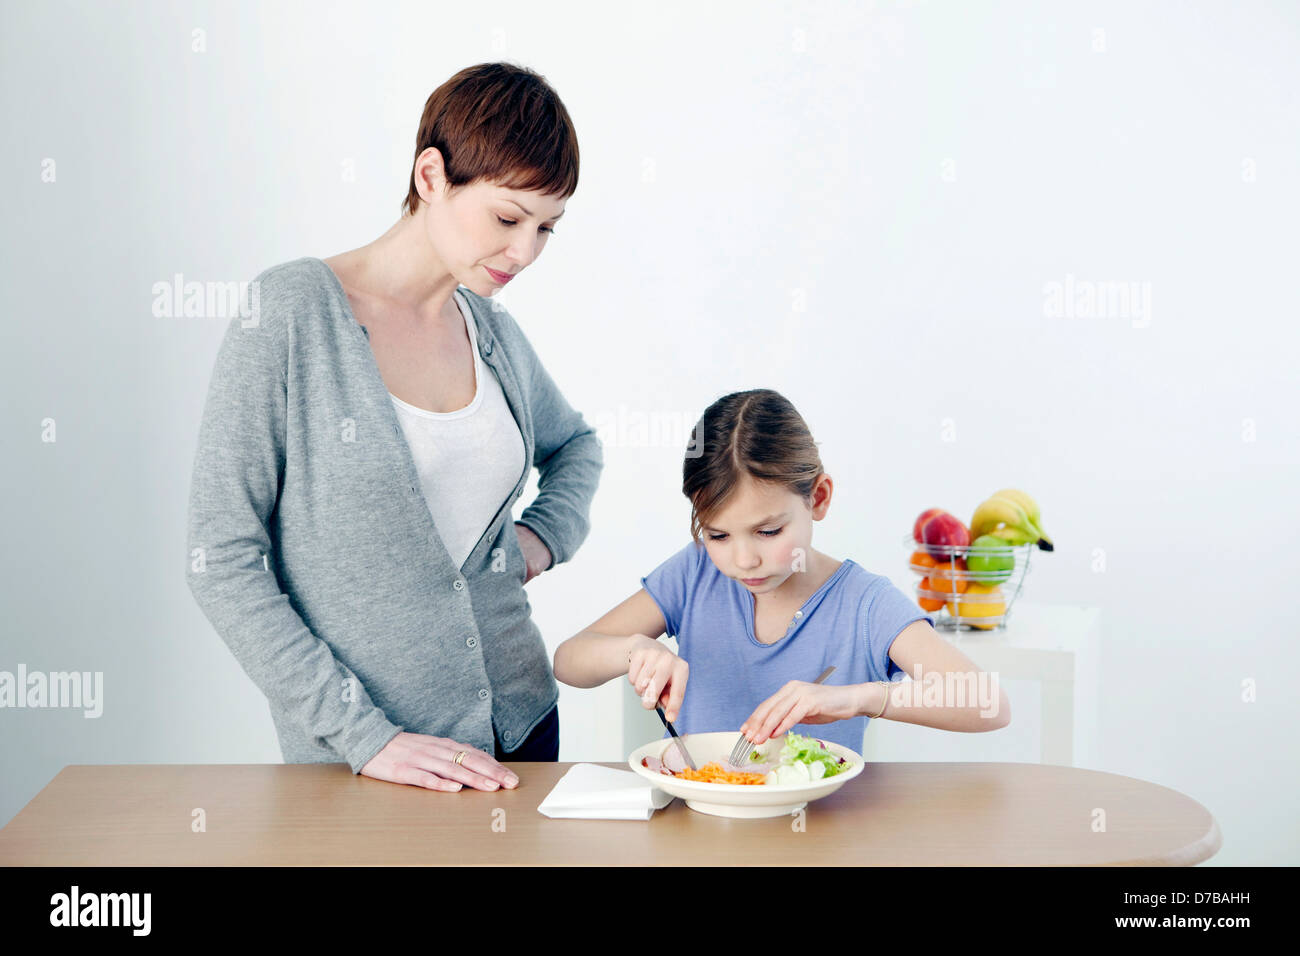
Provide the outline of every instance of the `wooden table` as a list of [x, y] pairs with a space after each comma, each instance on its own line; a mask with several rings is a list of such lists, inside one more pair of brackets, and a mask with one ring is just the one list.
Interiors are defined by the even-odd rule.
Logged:
[[[808, 805], [801, 831], [797, 817], [733, 820], [696, 813], [677, 799], [647, 821], [553, 820], [538, 813], [537, 806], [571, 763], [512, 763], [522, 782], [516, 791], [439, 793], [353, 775], [345, 764], [163, 765], [74, 765], [66, 767], [0, 833], [0, 865], [121, 866], [152, 865], [716, 865], [1192, 865], [1211, 857], [1222, 844], [1216, 821], [1201, 804], [1171, 789], [1124, 776], [1069, 767], [1022, 763], [873, 763], [834, 794]], [[191, 829], [200, 808], [207, 831]], [[1104, 832], [1094, 829], [1104, 811]]]

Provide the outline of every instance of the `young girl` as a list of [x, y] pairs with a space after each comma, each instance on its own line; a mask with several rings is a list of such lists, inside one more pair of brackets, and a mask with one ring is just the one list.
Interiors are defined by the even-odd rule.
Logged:
[[[1006, 726], [1011, 718], [1007, 696], [961, 652], [934, 632], [932, 619], [884, 576], [873, 574], [849, 559], [838, 560], [812, 548], [812, 523], [827, 515], [833, 490], [805, 421], [785, 398], [772, 390], [760, 389], [724, 395], [707, 409], [693, 434], [701, 442], [685, 458], [683, 492], [692, 504], [692, 541], [640, 580], [643, 588], [556, 649], [553, 668], [558, 681], [589, 688], [625, 674], [649, 709], [659, 704], [680, 733], [741, 730], [754, 745], [790, 731], [834, 741], [860, 754], [868, 718], [881, 717], [956, 731], [991, 731]], [[677, 655], [657, 639], [666, 633], [677, 637]], [[836, 669], [824, 685], [810, 683], [832, 664]], [[913, 682], [892, 682], [905, 672]], [[963, 686], [952, 694], [954, 678]]]

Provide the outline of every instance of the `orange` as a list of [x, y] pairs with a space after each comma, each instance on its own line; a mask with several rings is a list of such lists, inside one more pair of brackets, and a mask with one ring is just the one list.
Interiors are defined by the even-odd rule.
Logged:
[[952, 594], [961, 594], [966, 592], [970, 584], [968, 579], [964, 559], [958, 558], [953, 561], [947, 561], [936, 565], [931, 574], [934, 579], [934, 590]]
[[922, 592], [927, 592], [932, 590], [929, 577], [924, 577], [918, 586], [918, 603], [921, 608], [927, 611], [936, 611], [944, 606], [943, 600], [920, 596]]
[[908, 562], [913, 566], [913, 570], [920, 568], [933, 568], [937, 563], [936, 559], [931, 555], [924, 551], [919, 550], [913, 552]]

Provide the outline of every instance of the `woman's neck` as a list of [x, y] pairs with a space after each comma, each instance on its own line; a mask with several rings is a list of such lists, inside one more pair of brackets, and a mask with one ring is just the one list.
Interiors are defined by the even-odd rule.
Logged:
[[405, 215], [384, 234], [370, 243], [347, 254], [355, 263], [355, 280], [369, 295], [384, 300], [408, 314], [424, 316], [445, 316], [452, 296], [459, 284], [454, 275], [436, 258], [429, 244], [422, 218]]

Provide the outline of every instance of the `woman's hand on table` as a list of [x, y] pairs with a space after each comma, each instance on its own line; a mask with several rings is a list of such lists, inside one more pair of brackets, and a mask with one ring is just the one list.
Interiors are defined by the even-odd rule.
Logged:
[[865, 685], [829, 685], [800, 681], [790, 681], [756, 708], [739, 730], [756, 746], [786, 733], [796, 724], [821, 724], [855, 717], [863, 713]]
[[547, 547], [535, 533], [528, 527], [519, 523], [514, 524], [521, 550], [525, 559], [527, 571], [525, 579], [525, 583], [549, 568], [553, 561], [553, 556]]
[[[361, 769], [361, 774], [385, 781], [418, 786], [440, 791], [455, 792], [466, 786], [485, 791], [516, 788], [519, 782], [517, 775], [483, 751], [450, 739], [415, 733], [401, 732], [395, 737]], [[458, 766], [453, 759], [460, 750], [467, 753]]]
[[641, 698], [643, 707], [650, 709], [660, 705], [664, 710], [666, 719], [670, 721], [676, 720], [683, 698], [689, 670], [687, 663], [675, 654], [659, 641], [642, 634], [634, 634], [628, 654], [628, 679]]

